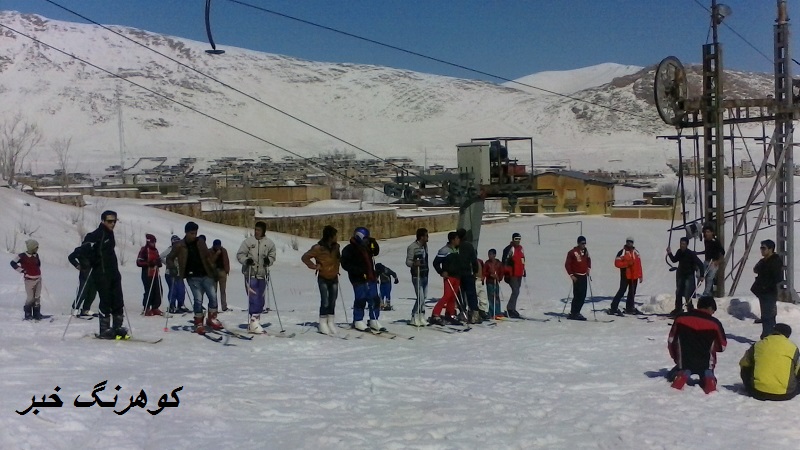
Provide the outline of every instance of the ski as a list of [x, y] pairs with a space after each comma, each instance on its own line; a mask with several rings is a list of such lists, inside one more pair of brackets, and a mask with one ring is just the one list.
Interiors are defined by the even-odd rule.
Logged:
[[266, 332], [262, 334], [269, 337], [286, 338], [294, 338], [296, 335], [296, 333], [286, 334], [272, 333], [268, 333]]
[[509, 320], [515, 321], [519, 320], [524, 321], [531, 321], [544, 323], [545, 322], [549, 322], [550, 320], [549, 318], [545, 319], [541, 318], [525, 317], [521, 316], [517, 319], [511, 319]]
[[212, 330], [211, 332], [225, 336], [229, 336], [244, 340], [252, 340], [254, 335], [248, 335], [223, 328], [224, 329], [218, 330]]
[[434, 331], [445, 332], [443, 333], [451, 334], [455, 334], [460, 332], [462, 332], [457, 330], [439, 325], [429, 325], [425, 327], [421, 327], [419, 328], [428, 329]]
[[472, 328], [455, 325], [438, 325], [432, 324], [427, 326], [430, 328], [440, 330], [449, 330], [455, 333], [461, 333], [469, 331]]
[[164, 338], [152, 339], [145, 339], [133, 337], [122, 337], [118, 336], [114, 339], [101, 339], [97, 333], [95, 332], [94, 337], [99, 340], [112, 341], [120, 341], [135, 342], [151, 344], [155, 344], [161, 342]]
[[208, 333], [205, 333], [201, 334], [201, 336], [215, 342], [220, 342], [223, 340], [223, 336], [219, 335], [221, 336], [214, 337], [208, 334]]
[[373, 334], [391, 339], [406, 340], [413, 340], [415, 336], [411, 336], [399, 335], [395, 333], [388, 331], [381, 331], [379, 332], [373, 332]]

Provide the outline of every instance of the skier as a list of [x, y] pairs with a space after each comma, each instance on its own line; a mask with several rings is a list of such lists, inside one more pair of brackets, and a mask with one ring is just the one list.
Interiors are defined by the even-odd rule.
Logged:
[[464, 259], [464, 266], [463, 271], [460, 275], [461, 281], [460, 285], [462, 297], [466, 300], [468, 311], [465, 311], [465, 320], [469, 323], [473, 323], [478, 324], [482, 322], [482, 315], [480, 314], [478, 297], [476, 287], [476, 281], [481, 277], [481, 273], [479, 264], [477, 251], [471, 241], [471, 235], [463, 228], [459, 228], [457, 231], [460, 241], [458, 255]]
[[689, 312], [681, 314], [676, 317], [668, 336], [668, 347], [670, 355], [677, 365], [667, 373], [667, 380], [672, 382], [671, 386], [681, 391], [692, 374], [700, 375], [700, 384], [706, 395], [716, 390], [716, 381], [714, 370], [717, 361], [716, 352], [723, 352], [727, 344], [725, 331], [720, 321], [712, 316], [718, 308], [712, 296], [703, 296], [698, 301], [697, 308]]
[[301, 256], [301, 260], [309, 269], [314, 270], [317, 277], [317, 282], [320, 293], [320, 302], [318, 328], [319, 333], [329, 335], [336, 335], [335, 310], [336, 301], [338, 296], [339, 283], [338, 279], [339, 275], [341, 256], [340, 247], [337, 241], [338, 230], [329, 224], [323, 228], [322, 239]]
[[185, 301], [186, 287], [184, 281], [178, 277], [178, 271], [175, 259], [167, 259], [177, 242], [181, 240], [177, 235], [172, 235], [171, 240], [171, 246], [161, 253], [160, 257], [166, 268], [165, 274], [165, 278], [168, 288], [168, 293], [169, 313], [187, 313], [191, 311], [185, 307]]
[[512, 242], [503, 250], [502, 261], [505, 272], [505, 281], [511, 286], [511, 293], [506, 308], [506, 316], [513, 318], [519, 318], [520, 316], [516, 309], [517, 301], [520, 291], [522, 280], [526, 275], [525, 258], [524, 249], [521, 245], [521, 234], [516, 232], [512, 234]]
[[591, 268], [591, 258], [586, 247], [586, 238], [580, 235], [577, 239], [577, 245], [567, 253], [565, 264], [565, 268], [573, 284], [573, 296], [570, 313], [566, 318], [570, 320], [586, 321], [587, 320], [580, 312], [584, 305]]
[[627, 289], [627, 296], [625, 312], [628, 314], [641, 315], [641, 311], [635, 308], [635, 299], [636, 289], [639, 283], [643, 282], [643, 275], [640, 255], [634, 246], [634, 237], [627, 237], [625, 246], [617, 254], [614, 262], [615, 266], [620, 269], [620, 287], [612, 301], [611, 308], [606, 312], [610, 315], [615, 315], [622, 316], [623, 314], [618, 308], [621, 299]]
[[680, 240], [680, 247], [677, 252], [673, 255], [670, 247], [666, 248], [668, 257], [673, 263], [677, 262], [676, 281], [675, 307], [669, 315], [673, 317], [683, 312], [683, 307], [684, 299], [688, 310], [693, 309], [692, 296], [696, 288], [695, 274], [698, 280], [702, 278], [701, 271], [704, 263], [697, 257], [696, 253], [688, 248], [689, 238], [683, 236]]
[[72, 308], [75, 312], [75, 316], [80, 317], [92, 317], [91, 305], [97, 294], [94, 280], [92, 276], [91, 266], [89, 260], [82, 255], [81, 251], [82, 247], [80, 246], [74, 249], [72, 253], [68, 256], [68, 260], [79, 272], [79, 278], [78, 295], [73, 303]]
[[118, 220], [117, 212], [106, 210], [101, 215], [101, 222], [97, 229], [87, 234], [84, 238], [82, 245], [81, 254], [90, 261], [92, 274], [99, 297], [99, 332], [98, 337], [102, 339], [124, 339], [129, 337], [127, 329], [123, 327], [124, 317], [124, 302], [121, 281], [121, 276], [115, 251], [115, 239], [114, 230]]
[[[182, 283], [185, 278], [191, 290], [193, 298], [194, 324], [194, 331], [198, 334], [206, 334], [205, 325], [216, 331], [223, 328], [217, 317], [217, 300], [214, 288], [216, 273], [211, 262], [211, 254], [204, 241], [197, 238], [199, 225], [191, 220], [184, 227], [185, 237], [174, 244], [170, 253], [167, 257], [167, 266], [175, 265], [177, 269], [177, 276], [173, 279], [175, 283]], [[204, 324], [205, 314], [203, 310], [203, 297], [204, 293], [208, 299], [208, 317]]]
[[141, 269], [141, 277], [144, 288], [143, 303], [143, 312], [145, 316], [164, 315], [160, 308], [162, 296], [159, 269], [162, 265], [160, 257], [156, 247], [156, 237], [148, 233], [146, 236], [146, 245], [141, 248], [138, 254], [136, 263]]
[[245, 278], [245, 283], [248, 294], [248, 309], [249, 315], [248, 332], [255, 334], [265, 333], [260, 323], [260, 317], [265, 305], [265, 296], [270, 280], [269, 267], [276, 261], [276, 250], [274, 242], [265, 236], [266, 230], [266, 222], [260, 221], [254, 225], [254, 234], [243, 241], [236, 254], [237, 259], [242, 266], [242, 272]]
[[502, 313], [502, 305], [500, 299], [500, 287], [499, 283], [503, 276], [504, 270], [502, 262], [496, 258], [496, 249], [490, 249], [488, 252], [488, 258], [483, 265], [481, 281], [486, 287], [488, 298], [488, 314], [490, 319], [501, 319], [504, 317]]
[[416, 232], [416, 240], [407, 247], [406, 262], [406, 266], [410, 268], [412, 282], [416, 295], [416, 300], [412, 309], [412, 314], [410, 324], [417, 326], [425, 326], [425, 302], [427, 298], [427, 292], [429, 268], [428, 259], [428, 249], [427, 245], [429, 236], [427, 228], [419, 228]]
[[[442, 325], [446, 323], [461, 325], [463, 323], [456, 317], [456, 304], [461, 280], [458, 274], [462, 273], [465, 264], [463, 259], [459, 257], [458, 250], [460, 243], [460, 239], [456, 231], [448, 233], [448, 243], [439, 250], [433, 262], [433, 269], [443, 278], [444, 288], [444, 293], [441, 299], [437, 302], [429, 319], [429, 323], [433, 325]], [[445, 316], [440, 316], [443, 309], [445, 310]]]
[[[364, 227], [357, 227], [354, 232], [349, 244], [342, 249], [341, 265], [344, 270], [348, 272], [348, 277], [353, 287], [354, 292], [353, 327], [360, 331], [365, 331], [369, 328], [375, 331], [387, 331], [379, 322], [380, 312], [377, 281], [374, 265], [374, 257], [378, 256], [380, 249], [376, 240], [370, 236], [369, 230]], [[369, 306], [369, 318], [368, 325], [364, 323], [365, 306]]]
[[42, 319], [41, 310], [41, 291], [42, 287], [41, 268], [41, 262], [38, 253], [39, 244], [35, 239], [30, 239], [25, 242], [26, 248], [26, 252], [19, 253], [10, 263], [11, 267], [18, 272], [23, 275], [26, 294], [26, 300], [24, 306], [24, 320], [30, 320], [32, 319], [37, 321]]
[[707, 224], [702, 227], [704, 250], [696, 253], [704, 255], [704, 278], [705, 286], [702, 295], [713, 295], [713, 290], [716, 280], [716, 276], [720, 266], [724, 260], [725, 251], [720, 242], [716, 238], [716, 234], [714, 228], [711, 224]]
[[382, 311], [392, 311], [391, 301], [392, 279], [394, 277], [394, 284], [398, 284], [399, 280], [395, 272], [381, 263], [377, 263], [375, 266], [376, 273], [379, 283], [380, 307]]
[[777, 306], [778, 284], [783, 281], [783, 264], [781, 258], [775, 251], [775, 242], [769, 239], [761, 241], [760, 250], [763, 258], [757, 262], [753, 270], [757, 277], [751, 287], [751, 292], [757, 296], [760, 305], [762, 325], [762, 332], [760, 338], [763, 339], [771, 334], [776, 321], [777, 311]]
[[220, 302], [220, 311], [228, 311], [226, 291], [227, 278], [230, 272], [230, 262], [227, 250], [221, 244], [221, 239], [215, 239], [211, 249], [212, 259], [212, 263], [216, 269], [217, 277], [215, 288]]
[[754, 398], [761, 400], [781, 401], [793, 399], [800, 391], [800, 384], [798, 380], [800, 376], [800, 352], [795, 344], [789, 339], [792, 331], [790, 325], [779, 323], [773, 327], [771, 334], [763, 338], [748, 349], [740, 361], [740, 372], [743, 383], [748, 393]]

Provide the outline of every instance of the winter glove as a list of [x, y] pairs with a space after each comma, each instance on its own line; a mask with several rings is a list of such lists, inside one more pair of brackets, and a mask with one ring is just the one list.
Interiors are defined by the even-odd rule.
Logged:
[[252, 258], [248, 258], [245, 262], [245, 263], [247, 266], [251, 266], [254, 265], [254, 260]]
[[24, 275], [25, 273], [24, 269], [20, 266], [18, 266], [15, 270], [19, 273]]
[[263, 259], [263, 264], [266, 268], [267, 267], [270, 265], [268, 256], [264, 256]]
[[399, 284], [399, 280], [400, 279], [396, 278], [395, 277], [394, 284]]

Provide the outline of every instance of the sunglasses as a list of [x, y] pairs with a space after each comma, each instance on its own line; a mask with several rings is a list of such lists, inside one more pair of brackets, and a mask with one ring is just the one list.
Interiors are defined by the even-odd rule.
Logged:
[[117, 219], [114, 219], [110, 220], [105, 220], [106, 223], [117, 223], [118, 221]]

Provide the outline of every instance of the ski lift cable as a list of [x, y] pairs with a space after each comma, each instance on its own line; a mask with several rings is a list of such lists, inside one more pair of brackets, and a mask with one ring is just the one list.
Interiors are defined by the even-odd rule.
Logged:
[[[722, 25], [728, 29], [745, 43], [769, 62], [772, 64], [773, 60], [753, 44], [726, 22], [722, 21]], [[697, 0], [694, 0], [695, 3], [711, 15], [711, 10]], [[708, 44], [708, 37], [707, 42]]]
[[451, 62], [443, 59], [426, 55], [421, 53], [345, 31], [290, 15], [242, 1], [238, 0], [226, 0], [232, 3], [251, 8], [266, 13], [329, 31], [366, 42], [425, 59], [470, 72], [544, 92], [548, 94], [560, 97], [564, 99], [588, 104], [612, 111], [643, 119], [652, 120], [652, 117], [610, 106], [594, 102], [532, 85], [460, 64]]
[[[398, 165], [361, 147], [296, 116], [272, 105], [227, 83], [182, 62], [153, 48], [149, 47], [82, 14], [68, 8], [52, 0], [43, 0], [59, 8], [85, 20], [139, 46], [157, 54], [201, 76], [219, 84], [240, 94], [287, 117], [313, 129], [346, 145], [373, 157], [388, 165], [411, 175], [422, 176], [404, 167]], [[444, 189], [444, 186], [433, 183], [428, 183], [433, 186]]]
[[305, 161], [307, 165], [313, 166], [327, 173], [346, 179], [350, 180], [367, 188], [375, 190], [383, 194], [383, 191], [362, 181], [315, 162], [309, 158], [303, 156], [284, 147], [236, 126], [187, 104], [135, 82], [128, 78], [123, 77], [107, 69], [101, 67], [59, 48], [45, 42], [32, 36], [26, 34], [7, 25], [0, 23], [0, 27], [8, 30], [46, 47], [76, 60], [120, 80], [124, 81], [147, 92], [176, 104], [218, 123], [244, 134], [294, 156]]

